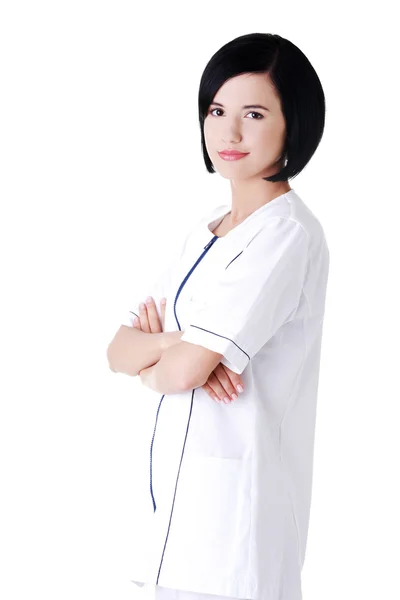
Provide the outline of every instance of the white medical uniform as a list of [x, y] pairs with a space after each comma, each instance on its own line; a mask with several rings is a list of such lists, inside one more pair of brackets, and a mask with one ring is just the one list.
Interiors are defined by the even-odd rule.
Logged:
[[[152, 506], [151, 526], [144, 539], [138, 540], [145, 559], [133, 567], [132, 580], [138, 585], [148, 584], [187, 592], [259, 600], [302, 600], [301, 573], [305, 556], [311, 497], [314, 435], [322, 333], [329, 266], [329, 254], [323, 227], [293, 188], [255, 211], [223, 237], [214, 236], [212, 231], [230, 210], [230, 205], [220, 205], [203, 218], [186, 237], [179, 255], [147, 294], [153, 295], [158, 309], [161, 296], [167, 297], [165, 331], [185, 330], [182, 340], [223, 354], [221, 362], [244, 378], [244, 392], [228, 404], [215, 402], [201, 387], [181, 393], [157, 396], [153, 435], [149, 443], [149, 502]], [[123, 324], [131, 325], [142, 297], [138, 299]]]

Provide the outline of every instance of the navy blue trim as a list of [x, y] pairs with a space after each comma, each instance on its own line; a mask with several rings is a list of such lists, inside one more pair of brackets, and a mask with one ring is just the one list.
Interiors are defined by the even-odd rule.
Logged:
[[192, 327], [203, 330], [219, 337], [221, 337], [230, 341], [231, 342], [248, 357], [248, 358], [250, 362], [250, 357], [238, 344], [228, 337], [222, 335], [204, 328], [191, 324], [190, 323], [190, 327]]
[[158, 417], [161, 405], [165, 395], [163, 395], [160, 400], [156, 415], [156, 419], [150, 449], [150, 491], [153, 503], [153, 508], [155, 513], [156, 509], [156, 505], [154, 496], [153, 492], [152, 481], [152, 456], [153, 444], [157, 425]]
[[[181, 291], [187, 280], [190, 275], [216, 240], [219, 239], [218, 236], [213, 236], [204, 248], [204, 252], [200, 256], [184, 278], [179, 287], [174, 301], [174, 313], [177, 324], [180, 331], [182, 331], [177, 317], [176, 310], [176, 306], [177, 300]], [[163, 395], [159, 404], [157, 412], [155, 425], [151, 444], [150, 453], [150, 491], [152, 499], [153, 505], [153, 512], [157, 511], [156, 510], [156, 504], [153, 492], [152, 483], [152, 451], [155, 434], [159, 412], [164, 395]], [[134, 311], [130, 311], [131, 313]]]
[[225, 268], [225, 271], [233, 261], [240, 256], [240, 254], [244, 251], [242, 250], [238, 255], [231, 260]]
[[182, 331], [177, 317], [176, 310], [176, 303], [182, 289], [190, 275], [200, 262], [216, 240], [221, 239], [217, 236], [214, 236], [210, 241], [204, 248], [205, 251], [203, 252], [191, 268], [181, 283], [177, 292], [174, 303], [174, 313], [177, 324], [180, 331]]
[[218, 236], [214, 236], [206, 245], [204, 248], [206, 250], [208, 250], [211, 245], [218, 239], [220, 238]]
[[159, 570], [157, 576], [156, 585], [160, 584], [159, 583], [159, 578], [164, 556], [166, 546], [169, 534], [174, 507], [177, 488], [183, 457], [189, 428], [193, 406], [193, 400], [195, 389], [193, 389], [192, 394], [190, 410], [187, 426], [181, 457], [176, 482], [172, 506], [170, 516], [167, 533], [162, 554]]
[[[169, 535], [177, 490], [181, 467], [183, 458], [192, 414], [194, 393], [196, 388], [195, 387], [192, 391], [190, 410], [187, 423], [187, 427], [184, 441], [176, 480], [174, 493], [167, 532], [165, 540], [157, 576], [156, 585], [158, 585], [166, 547]], [[181, 292], [183, 287], [193, 271], [209, 250], [219, 237], [214, 235], [213, 238], [208, 242], [204, 248], [204, 250], [187, 274], [181, 283], [176, 294], [174, 302], [174, 314], [179, 331], [181, 331], [180, 324], [176, 312], [176, 308], [177, 300]], [[151, 467], [150, 472], [150, 487], [154, 511], [157, 510], [152, 487], [152, 451], [159, 412], [164, 395], [163, 394], [157, 412], [155, 428], [154, 429], [151, 447], [151, 456], [150, 463]], [[249, 355], [234, 342], [228, 338], [226, 338], [237, 346], [250, 359]], [[196, 327], [195, 325], [191, 325], [192, 327]]]
[[[181, 457], [175, 487], [168, 528], [164, 545], [157, 577], [156, 585], [158, 585], [161, 568], [163, 563], [164, 555], [169, 534], [174, 507], [177, 488], [180, 472], [182, 462], [191, 418], [193, 406], [193, 400], [195, 391], [195, 387], [192, 391], [192, 395], [190, 409], [185, 437], [182, 450]], [[181, 331], [180, 324], [176, 312], [176, 306], [177, 300], [187, 280], [193, 271], [214, 243], [220, 237], [214, 236], [206, 245], [203, 252], [191, 268], [179, 286], [174, 302], [174, 314], [179, 330]], [[151, 491], [154, 511], [156, 510], [156, 506], [151, 483]], [[154, 440], [155, 428], [153, 434], [152, 446]], [[160, 401], [159, 408], [160, 410], [161, 403]], [[158, 418], [158, 410], [157, 412], [157, 420]], [[163, 396], [161, 400], [165, 397]]]

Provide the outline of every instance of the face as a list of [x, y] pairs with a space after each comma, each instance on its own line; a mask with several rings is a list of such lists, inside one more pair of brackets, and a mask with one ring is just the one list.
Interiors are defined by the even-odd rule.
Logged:
[[[283, 150], [286, 128], [279, 98], [268, 75], [260, 73], [249, 73], [233, 77], [222, 85], [214, 97], [204, 122], [204, 132], [206, 148], [215, 169], [225, 178], [236, 180], [265, 177], [279, 172], [284, 160], [280, 157]], [[217, 153], [225, 149], [232, 149], [248, 153], [243, 159], [226, 161]]]

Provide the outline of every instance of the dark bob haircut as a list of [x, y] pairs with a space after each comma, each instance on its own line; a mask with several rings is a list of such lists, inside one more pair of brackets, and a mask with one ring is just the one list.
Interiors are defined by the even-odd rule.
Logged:
[[204, 121], [208, 113], [209, 107], [219, 89], [228, 79], [244, 73], [264, 73], [269, 76], [280, 98], [281, 106], [286, 125], [286, 136], [282, 155], [285, 165], [278, 173], [262, 179], [272, 182], [286, 181], [298, 175], [305, 167], [318, 147], [323, 134], [325, 119], [325, 98], [322, 86], [317, 74], [310, 62], [301, 50], [290, 41], [276, 34], [264, 33], [253, 33], [238, 37], [222, 46], [211, 58], [206, 66], [201, 78], [198, 98], [202, 151], [207, 170], [211, 173], [216, 172], [206, 149], [204, 134]]

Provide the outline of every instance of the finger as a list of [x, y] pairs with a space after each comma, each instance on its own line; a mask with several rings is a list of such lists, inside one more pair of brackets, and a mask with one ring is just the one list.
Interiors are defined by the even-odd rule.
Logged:
[[140, 323], [142, 331], [147, 332], [145, 333], [150, 333], [150, 326], [147, 313], [147, 309], [145, 303], [140, 303], [139, 307], [139, 311]]
[[221, 401], [218, 396], [214, 393], [211, 387], [206, 383], [202, 386], [202, 388], [214, 401], [221, 402]]
[[[216, 375], [228, 393], [231, 395], [234, 393], [241, 393], [244, 389], [244, 384], [242, 379], [239, 374], [234, 372], [221, 363], [214, 369]], [[238, 385], [242, 386], [242, 390], [238, 389]]]
[[165, 321], [166, 303], [167, 298], [162, 298], [161, 301], [161, 307], [160, 309], [161, 315], [162, 331], [165, 331]]
[[218, 365], [213, 372], [214, 375], [219, 383], [223, 389], [225, 393], [225, 399], [228, 395], [229, 400], [236, 400], [238, 396], [238, 392], [232, 384], [230, 380], [228, 375], [224, 369]]
[[139, 317], [135, 317], [133, 321], [133, 327], [138, 328], [136, 329], [141, 329], [140, 321]]
[[228, 393], [213, 371], [210, 375], [206, 383], [210, 386], [213, 391], [218, 397], [219, 399], [228, 404], [231, 400]]
[[152, 333], [160, 333], [162, 330], [162, 328], [156, 305], [154, 300], [150, 295], [146, 300], [147, 315], [151, 334]]

